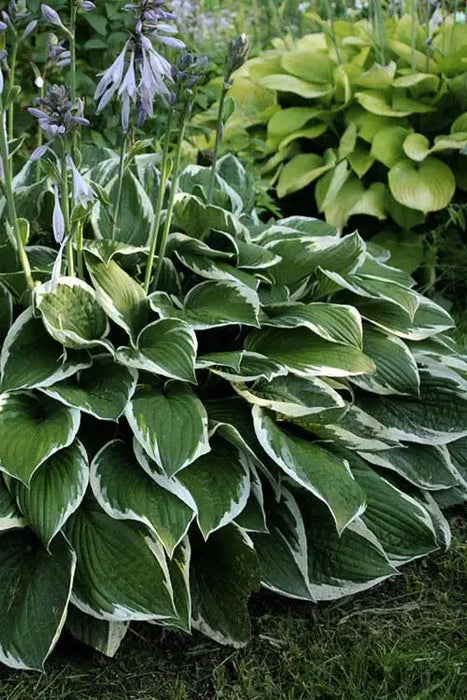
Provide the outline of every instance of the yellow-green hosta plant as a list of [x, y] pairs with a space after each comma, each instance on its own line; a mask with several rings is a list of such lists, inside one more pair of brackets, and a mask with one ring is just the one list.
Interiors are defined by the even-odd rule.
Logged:
[[[446, 208], [456, 194], [466, 191], [467, 105], [467, 25], [454, 25], [452, 16], [440, 14], [439, 23], [429, 21], [426, 25], [407, 14], [392, 18], [375, 27], [369, 20], [352, 21], [336, 20], [331, 27], [322, 21], [323, 32], [305, 36], [297, 41], [276, 41], [274, 48], [249, 61], [238, 73], [230, 94], [238, 105], [226, 128], [226, 148], [253, 159], [261, 170], [263, 179], [281, 198], [301, 190], [332, 225], [342, 228], [352, 216], [362, 214], [395, 224], [406, 231], [424, 222], [428, 214]], [[312, 212], [316, 207], [310, 202], [307, 209]]]
[[[444, 310], [417, 292], [410, 277], [371, 254], [358, 233], [343, 238], [327, 223], [298, 216], [261, 225], [242, 200], [248, 189], [244, 169], [232, 155], [219, 161], [211, 204], [207, 199], [210, 171], [195, 165], [183, 171], [158, 287], [144, 290], [147, 255], [147, 163], [141, 159], [129, 172], [134, 179], [133, 204], [113, 241], [97, 203], [83, 242], [83, 276], [53, 276], [54, 249], [31, 242], [26, 248], [34, 285], [28, 301], [25, 278], [9, 239], [3, 238], [0, 279], [1, 391], [0, 400], [0, 659], [12, 667], [40, 669], [63, 629], [110, 656], [115, 653], [131, 622], [144, 620], [187, 632], [196, 628], [221, 643], [243, 646], [249, 639], [248, 596], [260, 587], [312, 603], [360, 592], [397, 573], [400, 565], [449, 545], [449, 528], [438, 505], [461, 501], [467, 496], [467, 362], [448, 335], [453, 322]], [[119, 158], [108, 151], [109, 159], [87, 164], [96, 189], [118, 172]]]

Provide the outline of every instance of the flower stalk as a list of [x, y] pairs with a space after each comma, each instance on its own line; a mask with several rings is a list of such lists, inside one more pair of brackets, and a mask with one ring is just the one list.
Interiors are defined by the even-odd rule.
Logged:
[[128, 133], [125, 132], [122, 139], [120, 155], [119, 159], [118, 178], [117, 193], [115, 203], [115, 207], [112, 225], [111, 235], [111, 239], [115, 241], [118, 225], [118, 220], [120, 212], [123, 187], [123, 180], [125, 172], [125, 163], [128, 137]]

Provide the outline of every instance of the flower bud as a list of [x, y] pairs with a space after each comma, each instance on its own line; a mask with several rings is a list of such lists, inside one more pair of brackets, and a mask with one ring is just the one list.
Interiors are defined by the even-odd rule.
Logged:
[[52, 24], [56, 26], [62, 27], [64, 26], [59, 15], [57, 11], [52, 8], [48, 5], [42, 3], [41, 8], [42, 14], [45, 19]]
[[85, 12], [91, 11], [95, 9], [96, 9], [96, 7], [95, 3], [90, 1], [91, 0], [79, 0], [78, 4], [79, 8]]
[[226, 79], [229, 79], [233, 72], [239, 69], [246, 62], [250, 48], [250, 37], [244, 33], [239, 35], [236, 39], [229, 41], [226, 65]]

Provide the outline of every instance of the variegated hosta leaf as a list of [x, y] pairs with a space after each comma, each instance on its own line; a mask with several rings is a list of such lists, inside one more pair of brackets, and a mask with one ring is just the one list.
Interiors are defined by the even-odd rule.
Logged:
[[452, 463], [463, 486], [467, 491], [467, 438], [463, 438], [454, 442], [450, 443], [448, 447], [449, 453]]
[[267, 514], [268, 520], [269, 534], [251, 534], [259, 561], [261, 573], [261, 583], [267, 588], [283, 595], [306, 600], [312, 600], [308, 579], [307, 542], [302, 516], [295, 500], [289, 491], [284, 488], [279, 502], [272, 499], [268, 502]]
[[192, 543], [192, 564], [190, 577], [193, 611], [193, 627], [222, 644], [229, 644], [235, 647], [243, 647], [249, 640], [251, 627], [247, 607], [247, 602], [251, 592], [258, 589], [260, 584], [260, 575], [257, 557], [250, 538], [238, 528], [231, 524], [212, 534], [205, 543], [200, 539]]
[[230, 281], [208, 281], [193, 287], [186, 295], [183, 306], [175, 304], [169, 296], [163, 292], [154, 292], [149, 298], [152, 308], [164, 318], [176, 318], [184, 321], [197, 330], [203, 330], [226, 325], [237, 324], [259, 327], [258, 317], [259, 307], [259, 299], [256, 292], [243, 285]]
[[0, 475], [0, 532], [2, 531], [24, 527], [27, 524], [18, 508], [14, 498], [11, 494], [6, 485], [3, 475]]
[[57, 534], [71, 514], [77, 509], [84, 497], [89, 481], [88, 458], [83, 446], [76, 440], [72, 445], [57, 452], [53, 455], [35, 472], [27, 486], [16, 480], [11, 480], [10, 488], [22, 513], [27, 519], [29, 525], [37, 532], [45, 547], [49, 550], [51, 541]]
[[95, 457], [91, 466], [91, 485], [96, 499], [110, 517], [121, 520], [137, 520], [148, 526], [159, 539], [170, 557], [185, 535], [195, 514], [191, 508], [172, 493], [158, 484], [145, 473], [136, 459], [131, 447], [119, 440], [114, 440], [103, 447]]
[[363, 512], [365, 505], [364, 494], [353, 477], [346, 461], [336, 457], [333, 453], [310, 441], [295, 436], [279, 428], [273, 419], [271, 413], [257, 406], [253, 407], [253, 418], [257, 439], [270, 458], [274, 460], [292, 480], [306, 489], [326, 504], [334, 520], [337, 531], [341, 533], [358, 516]]
[[260, 380], [249, 386], [238, 384], [233, 385], [237, 392], [251, 404], [255, 404], [292, 418], [304, 416], [312, 416], [315, 421], [326, 422], [337, 420], [348, 410], [348, 406], [340, 394], [324, 381], [315, 377], [304, 378], [290, 374], [276, 377], [270, 381]]
[[294, 492], [303, 518], [307, 541], [309, 586], [312, 597], [316, 600], [332, 600], [368, 589], [392, 575], [397, 571], [391, 563], [377, 539], [360, 518], [351, 523], [340, 536], [333, 526], [331, 516], [322, 503], [306, 492]]
[[[254, 456], [249, 466], [250, 474], [250, 493], [244, 508], [235, 519], [235, 523], [245, 530], [250, 533], [264, 533], [268, 532], [262, 485], [256, 469], [253, 465], [255, 458]], [[239, 442], [231, 439], [231, 435], [222, 432], [222, 426], [219, 434], [224, 436], [234, 444], [239, 445]], [[250, 450], [246, 443], [243, 443], [248, 454], [251, 458]]]
[[237, 352], [239, 358], [236, 364], [228, 360], [224, 359], [223, 355], [232, 355], [235, 353], [211, 353], [198, 358], [197, 365], [198, 368], [204, 368], [208, 367], [214, 373], [228, 380], [233, 384], [254, 381], [260, 379], [271, 380], [275, 377], [286, 374], [287, 372], [286, 368], [273, 360], [258, 353], [243, 350]]
[[[455, 468], [451, 461], [448, 450], [445, 446], [438, 446], [410, 443], [402, 447], [378, 452], [379, 453], [360, 451], [361, 456], [370, 463], [380, 467], [394, 471], [413, 484], [421, 489], [434, 490], [451, 488], [459, 484]], [[461, 441], [451, 443], [454, 447]]]
[[247, 346], [249, 350], [262, 354], [285, 366], [292, 372], [300, 376], [318, 376], [323, 375], [333, 377], [350, 376], [375, 372], [374, 362], [358, 348], [327, 341], [317, 336], [306, 328], [286, 329], [269, 328], [271, 329], [254, 332], [247, 338]]
[[346, 451], [341, 453], [348, 461], [353, 474], [367, 496], [367, 507], [362, 517], [363, 521], [377, 538], [392, 563], [396, 566], [403, 564], [437, 549], [436, 537], [429, 513], [415, 499], [401, 491], [379, 475], [354, 453]]
[[111, 658], [115, 655], [119, 648], [121, 643], [127, 632], [128, 628], [128, 623], [111, 622], [105, 620], [101, 620], [86, 614], [72, 604], [69, 607], [66, 622], [66, 628], [74, 638]]
[[250, 492], [250, 472], [249, 467], [250, 461], [247, 453], [234, 445], [218, 437], [213, 437], [211, 441], [211, 452], [200, 457], [188, 467], [177, 473], [176, 479], [190, 495], [196, 508], [198, 524], [205, 539], [213, 532], [226, 525], [236, 518], [246, 505]]
[[136, 343], [136, 349], [121, 347], [117, 350], [117, 360], [124, 365], [168, 377], [196, 383], [196, 378], [194, 369], [197, 347], [196, 335], [189, 325], [177, 319], [161, 319], [148, 325], [139, 333]]
[[366, 395], [358, 398], [357, 403], [363, 410], [385, 425], [390, 431], [393, 437], [398, 440], [434, 445], [452, 442], [467, 435], [467, 400], [448, 390], [446, 391], [442, 380], [429, 380], [422, 377], [420, 396], [420, 400], [407, 397], [374, 397]]
[[401, 447], [399, 443], [389, 429], [371, 415], [353, 404], [340, 420], [334, 424], [326, 424], [314, 423], [312, 417], [307, 417], [295, 421], [321, 438], [333, 441], [349, 449], [365, 451], [379, 451], [394, 447]]
[[11, 324], [12, 318], [12, 310], [13, 308], [11, 296], [8, 290], [0, 283], [0, 343], [3, 342]]
[[28, 308], [19, 316], [10, 328], [2, 348], [0, 361], [1, 385], [3, 391], [12, 391], [18, 389], [49, 386], [74, 374], [79, 370], [90, 366], [91, 359], [86, 351], [65, 349], [62, 345], [56, 342], [46, 330], [41, 318], [34, 318], [32, 308]]
[[267, 307], [267, 317], [261, 318], [261, 325], [282, 328], [295, 328], [299, 326], [303, 326], [328, 341], [362, 348], [362, 326], [360, 314], [354, 307], [336, 304], [315, 302], [308, 304], [282, 304]]
[[205, 205], [199, 197], [185, 193], [180, 193], [175, 197], [174, 214], [175, 220], [181, 225], [183, 229], [188, 235], [199, 238], [202, 233], [212, 229], [233, 234], [243, 230], [242, 226], [238, 219], [230, 212], [217, 206]]
[[137, 335], [149, 321], [149, 305], [143, 287], [139, 284], [113, 260], [104, 263], [91, 255], [86, 255], [86, 261], [96, 292], [97, 300], [107, 314], [113, 321], [126, 330], [132, 339], [136, 339]]
[[78, 430], [80, 422], [80, 412], [46, 397], [24, 392], [13, 394], [0, 394], [0, 469], [23, 482], [27, 486], [36, 469], [47, 459], [56, 452], [72, 443]]
[[42, 316], [45, 326], [52, 337], [67, 347], [78, 349], [103, 345], [107, 347], [111, 347], [108, 341], [103, 340], [109, 331], [109, 325], [106, 314], [97, 301], [95, 292], [90, 286], [80, 279], [72, 277], [62, 277], [55, 283], [47, 282], [35, 288], [34, 293], [34, 301]]
[[75, 407], [99, 419], [117, 420], [124, 410], [136, 387], [137, 374], [134, 370], [116, 363], [111, 356], [101, 355], [94, 357], [92, 366], [88, 369], [80, 371], [72, 377], [64, 381], [54, 384], [42, 390], [48, 395], [71, 407]]
[[191, 548], [189, 539], [187, 535], [177, 547], [173, 554], [172, 558], [167, 562], [171, 579], [175, 609], [175, 614], [171, 617], [160, 621], [159, 624], [180, 630], [189, 633], [191, 632], [191, 619], [192, 609], [191, 602], [190, 579]]
[[418, 306], [412, 320], [409, 313], [396, 304], [382, 299], [364, 299], [354, 300], [362, 316], [367, 320], [386, 331], [407, 340], [418, 341], [434, 336], [453, 327], [454, 322], [451, 316], [441, 307], [429, 299], [417, 294]]
[[65, 533], [77, 556], [77, 564], [72, 599], [79, 609], [100, 619], [120, 622], [171, 617], [174, 613], [171, 583], [162, 547], [148, 532], [142, 524], [127, 520], [117, 520], [109, 517], [91, 497], [83, 502], [78, 510], [70, 517], [65, 526]]
[[179, 382], [168, 382], [164, 389], [142, 387], [135, 394], [125, 410], [125, 415], [136, 438], [150, 457], [170, 476], [187, 466], [199, 457], [209, 451], [208, 433], [207, 429], [208, 423], [207, 415], [203, 404], [189, 387]]
[[52, 545], [50, 555], [31, 533], [25, 530], [16, 530], [0, 534], [0, 615], [2, 622], [0, 626], [0, 661], [14, 668], [42, 670], [44, 662], [59, 638], [66, 616], [76, 562], [76, 556], [64, 537], [58, 536]]
[[418, 396], [420, 379], [415, 358], [405, 343], [395, 336], [387, 336], [382, 333], [365, 328], [363, 346], [364, 352], [372, 359], [376, 366], [376, 372], [372, 375], [352, 378], [353, 383], [365, 390], [379, 394], [403, 394]]

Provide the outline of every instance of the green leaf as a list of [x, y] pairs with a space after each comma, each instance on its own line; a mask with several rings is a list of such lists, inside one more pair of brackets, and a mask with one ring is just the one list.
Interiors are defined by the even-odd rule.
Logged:
[[135, 436], [149, 456], [170, 476], [187, 466], [210, 449], [207, 430], [207, 415], [202, 403], [189, 387], [179, 382], [169, 382], [164, 390], [146, 387], [139, 389], [127, 406], [125, 414]]
[[437, 549], [436, 537], [429, 514], [416, 500], [403, 492], [381, 477], [353, 453], [346, 453], [353, 474], [367, 496], [367, 508], [362, 516], [362, 520], [378, 539], [391, 562], [396, 566], [406, 563]]
[[404, 152], [403, 145], [410, 132], [409, 130], [401, 126], [390, 126], [380, 130], [374, 137], [371, 148], [371, 155], [377, 160], [381, 162], [389, 168], [393, 167], [397, 162], [404, 158]]
[[436, 158], [428, 157], [421, 163], [417, 164], [407, 159], [399, 162], [389, 171], [388, 176], [389, 187], [394, 198], [403, 205], [426, 213], [443, 209], [448, 205], [454, 194], [456, 187], [454, 175], [448, 165]]
[[180, 320], [167, 318], [151, 323], [142, 330], [138, 336], [135, 349], [123, 347], [118, 348], [116, 356], [118, 361], [127, 366], [172, 378], [184, 380], [193, 383], [197, 382], [194, 370], [197, 346], [197, 340], [194, 332], [188, 324]]
[[360, 519], [353, 521], [341, 535], [335, 530], [331, 517], [322, 504], [309, 494], [298, 491], [295, 495], [303, 517], [308, 547], [308, 571], [311, 594], [315, 600], [332, 600], [362, 591], [376, 585], [396, 572], [376, 538]]
[[[131, 244], [137, 246], [145, 246], [147, 243], [154, 215], [151, 202], [143, 187], [130, 170], [126, 169], [124, 174], [119, 209], [117, 217], [115, 238], [120, 242]], [[91, 222], [96, 238], [101, 239], [113, 239], [113, 218], [115, 214], [115, 204], [117, 200], [118, 177], [116, 173], [106, 185], [106, 193], [113, 206], [109, 207], [98, 201], [94, 206], [91, 213]], [[115, 173], [118, 168], [118, 160], [114, 160], [111, 165]]]
[[203, 330], [226, 325], [239, 324], [258, 326], [259, 299], [255, 291], [230, 281], [207, 281], [192, 287], [186, 296], [182, 308], [177, 308], [168, 295], [162, 292], [156, 292], [150, 295], [149, 299], [152, 308], [164, 318], [176, 318], [184, 321], [196, 330]]
[[291, 108], [281, 109], [274, 113], [267, 125], [268, 136], [272, 138], [279, 137], [283, 138], [301, 129], [312, 119], [323, 115], [324, 111], [318, 107], [289, 107]]
[[76, 562], [75, 554], [62, 536], [56, 539], [49, 554], [29, 532], [17, 530], [0, 535], [0, 569], [2, 573], [0, 580], [0, 612], [2, 623], [0, 630], [0, 661], [16, 669], [26, 669], [43, 670], [43, 664], [57, 642], [65, 621]]
[[269, 413], [258, 406], [253, 407], [253, 418], [257, 439], [270, 458], [274, 460], [292, 480], [312, 493], [328, 507], [338, 532], [342, 533], [351, 522], [363, 512], [365, 506], [364, 495], [351, 475], [347, 461], [335, 457], [332, 453], [320, 446], [279, 429]]
[[364, 333], [363, 350], [373, 361], [376, 367], [376, 372], [372, 375], [354, 378], [353, 382], [365, 390], [379, 394], [405, 394], [418, 396], [420, 380], [415, 359], [406, 344], [397, 337], [385, 335], [383, 333], [366, 328]]
[[145, 524], [161, 542], [169, 557], [172, 557], [177, 546], [183, 539], [194, 516], [194, 511], [172, 493], [163, 488], [145, 473], [136, 459], [131, 447], [118, 439], [106, 444], [95, 457], [91, 466], [91, 485], [96, 499], [109, 516], [118, 520], [136, 520]]
[[250, 403], [264, 407], [285, 416], [293, 418], [304, 416], [314, 416], [321, 421], [326, 422], [337, 420], [347, 409], [347, 404], [340, 395], [327, 383], [317, 378], [304, 378], [290, 374], [274, 378], [270, 381], [264, 380], [256, 381], [252, 386], [234, 385], [235, 390]]
[[347, 159], [354, 172], [355, 172], [360, 179], [367, 173], [374, 163], [375, 159], [367, 146], [358, 140], [352, 152], [348, 154]]
[[112, 259], [107, 263], [100, 262], [88, 254], [86, 261], [96, 292], [96, 298], [98, 302], [112, 320], [127, 331], [130, 336], [134, 339], [149, 320], [149, 307], [143, 287], [141, 286]]
[[383, 329], [400, 337], [415, 341], [419, 341], [429, 337], [434, 336], [453, 327], [454, 323], [453, 319], [444, 309], [428, 298], [417, 294], [419, 305], [412, 319], [401, 307], [383, 300], [376, 300], [363, 299], [358, 301], [358, 308], [363, 317]]
[[309, 50], [298, 49], [282, 53], [281, 58], [281, 64], [285, 71], [297, 77], [310, 82], [326, 84], [332, 83], [335, 64], [333, 60], [328, 56], [322, 53], [309, 51]]
[[88, 485], [89, 477], [88, 458], [85, 450], [79, 442], [75, 441], [72, 445], [57, 452], [46, 460], [31, 478], [28, 487], [18, 481], [11, 481], [10, 488], [15, 497], [21, 511], [27, 519], [29, 524], [38, 534], [46, 548], [50, 550], [50, 544], [70, 516], [79, 506], [83, 498]]
[[401, 446], [387, 427], [370, 415], [353, 404], [337, 423], [324, 425], [314, 423], [309, 418], [298, 421], [301, 426], [309, 430], [315, 435], [325, 440], [336, 443], [352, 450], [371, 451], [379, 451]]
[[398, 104], [394, 101], [394, 108], [389, 104], [387, 95], [383, 91], [373, 90], [368, 90], [360, 92], [356, 92], [355, 97], [363, 108], [372, 113], [379, 116], [403, 118], [417, 112], [431, 111], [432, 108], [417, 102], [410, 100], [400, 100]]
[[188, 467], [177, 473], [176, 479], [189, 493], [196, 507], [198, 524], [205, 540], [209, 537], [211, 533], [228, 524], [238, 516], [246, 505], [250, 492], [250, 483], [249, 460], [247, 453], [236, 446], [216, 436], [211, 441], [211, 449], [209, 453], [203, 455]]
[[7, 530], [25, 527], [27, 523], [18, 508], [15, 500], [6, 486], [5, 479], [2, 474], [0, 478], [0, 532]]
[[111, 658], [115, 655], [119, 648], [122, 641], [128, 630], [128, 623], [109, 622], [104, 620], [100, 620], [84, 613], [73, 605], [70, 605], [66, 621], [66, 627], [73, 637], [83, 643]]
[[390, 264], [410, 274], [420, 267], [423, 261], [424, 253], [424, 237], [414, 232], [402, 231], [393, 231], [381, 232], [372, 237], [372, 242], [382, 246], [390, 252]]
[[195, 238], [199, 238], [204, 231], [214, 230], [229, 233], [234, 235], [243, 230], [243, 226], [235, 216], [230, 212], [220, 207], [206, 204], [197, 196], [186, 193], [180, 193], [176, 195], [174, 206], [174, 218], [186, 233]]
[[109, 346], [108, 342], [103, 340], [109, 331], [109, 325], [105, 312], [98, 304], [95, 291], [83, 281], [73, 277], [60, 277], [55, 286], [51, 281], [34, 288], [34, 300], [36, 307], [40, 312], [45, 326], [51, 336], [66, 347], [77, 349], [94, 347], [100, 345]]
[[37, 468], [57, 451], [71, 444], [76, 436], [80, 421], [80, 412], [76, 409], [70, 409], [55, 401], [43, 396], [39, 397], [31, 393], [0, 394], [0, 470], [20, 480], [27, 486]]
[[89, 497], [70, 518], [65, 527], [65, 533], [77, 556], [77, 562], [72, 601], [79, 609], [100, 619], [119, 622], [130, 620], [162, 619], [174, 615], [172, 589], [163, 551], [158, 542], [148, 535], [147, 529], [139, 523], [113, 519], [101, 510], [95, 501]]
[[[377, 453], [367, 453], [363, 451], [360, 453], [369, 463], [394, 471], [408, 481], [421, 489], [435, 490], [451, 488], [459, 484], [447, 450], [444, 446], [433, 446], [413, 443], [407, 444], [402, 447], [388, 450]], [[460, 440], [452, 444], [455, 447]]]
[[193, 606], [193, 626], [204, 634], [222, 644], [227, 644], [237, 647], [245, 646], [249, 639], [251, 629], [247, 606], [247, 602], [251, 591], [260, 588], [260, 575], [257, 557], [250, 539], [246, 534], [233, 525], [229, 525], [214, 533], [205, 543], [200, 540], [192, 546], [191, 590]]
[[323, 340], [305, 328], [287, 329], [280, 329], [273, 328], [253, 333], [248, 338], [248, 349], [266, 356], [285, 366], [292, 372], [302, 377], [323, 375], [338, 377], [357, 375], [375, 371], [375, 367], [370, 358], [357, 348]]
[[13, 308], [11, 296], [7, 289], [0, 283], [0, 343], [2, 343], [10, 327], [12, 320], [12, 312]]
[[277, 186], [277, 191], [278, 197], [282, 198], [286, 196], [302, 189], [332, 168], [334, 164], [331, 158], [326, 159], [316, 154], [311, 153], [296, 155], [285, 165], [281, 172]]
[[[424, 160], [430, 152], [430, 142], [423, 134], [413, 133], [406, 137], [403, 143], [403, 150], [406, 156], [415, 161], [419, 162]], [[388, 167], [391, 167], [396, 163], [394, 163]]]
[[278, 151], [282, 151], [294, 141], [300, 139], [306, 139], [311, 140], [316, 139], [320, 136], [327, 131], [328, 127], [326, 123], [320, 123], [309, 126], [310, 127], [296, 131], [292, 133], [287, 136], [279, 143], [278, 147]]
[[28, 308], [20, 314], [9, 330], [2, 348], [0, 360], [1, 386], [3, 391], [11, 391], [25, 388], [44, 387], [66, 378], [91, 365], [91, 357], [84, 351], [67, 350], [53, 339], [46, 330], [41, 319], [34, 318], [32, 309]]
[[358, 86], [367, 88], [380, 90], [391, 86], [393, 82], [396, 72], [396, 64], [394, 61], [390, 61], [387, 65], [382, 65], [375, 63], [367, 70], [359, 75], [356, 81]]
[[111, 357], [104, 355], [94, 356], [92, 366], [79, 372], [71, 378], [52, 385], [42, 390], [48, 395], [69, 406], [77, 408], [99, 419], [110, 420], [117, 420], [123, 412], [136, 387], [137, 375], [135, 371], [117, 364]]
[[330, 93], [332, 88], [330, 84], [318, 82], [309, 82], [293, 76], [284, 74], [272, 74], [262, 78], [259, 83], [262, 87], [282, 92], [287, 92], [295, 94], [307, 99], [313, 99], [321, 97]]
[[308, 582], [307, 541], [302, 516], [294, 498], [289, 491], [283, 489], [279, 503], [272, 499], [268, 504], [268, 519], [269, 533], [259, 534], [253, 534], [252, 538], [260, 565], [262, 585], [275, 592], [298, 599], [312, 600]]
[[328, 303], [315, 302], [308, 304], [285, 304], [269, 306], [267, 310], [267, 318], [261, 318], [261, 325], [282, 328], [295, 328], [300, 325], [308, 329], [326, 340], [360, 348], [362, 347], [362, 328], [360, 315], [354, 307]]

